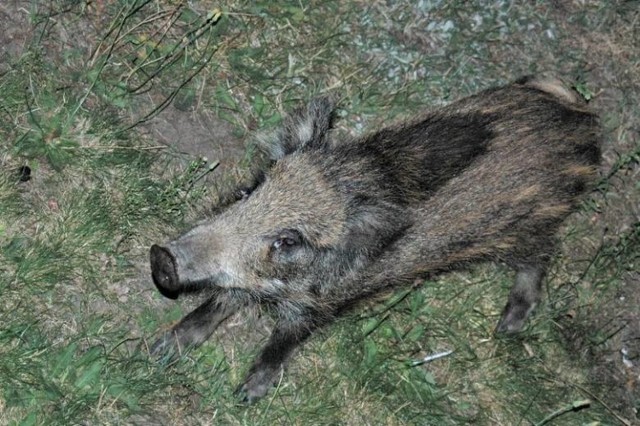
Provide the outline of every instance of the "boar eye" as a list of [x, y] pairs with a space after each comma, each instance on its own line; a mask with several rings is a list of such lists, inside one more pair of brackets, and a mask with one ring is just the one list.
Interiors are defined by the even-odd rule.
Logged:
[[243, 200], [249, 197], [249, 196], [252, 192], [253, 188], [245, 187], [247, 188], [242, 188], [237, 190], [234, 194], [235, 197], [237, 201]]
[[273, 241], [271, 245], [272, 249], [277, 250], [286, 250], [302, 244], [302, 236], [299, 231], [291, 229], [287, 229], [278, 233], [276, 237]]

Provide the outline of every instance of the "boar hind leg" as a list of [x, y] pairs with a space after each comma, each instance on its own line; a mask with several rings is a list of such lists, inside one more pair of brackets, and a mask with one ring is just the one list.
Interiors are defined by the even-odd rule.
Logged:
[[241, 294], [221, 289], [204, 303], [187, 315], [175, 326], [169, 331], [163, 334], [152, 346], [150, 351], [152, 355], [171, 359], [186, 349], [198, 346], [208, 339], [218, 326], [225, 320], [235, 313], [238, 309], [247, 304], [247, 299]]
[[508, 302], [504, 310], [501, 318], [496, 328], [496, 333], [516, 333], [522, 329], [527, 318], [531, 312], [539, 302], [542, 290], [542, 281], [545, 274], [546, 265], [538, 265], [532, 266], [528, 266], [520, 267], [516, 269], [515, 283], [510, 292]]
[[260, 354], [254, 362], [244, 381], [236, 391], [245, 402], [252, 403], [265, 395], [271, 387], [277, 383], [278, 377], [283, 368], [285, 363], [296, 347], [309, 337], [315, 327], [312, 323], [299, 320], [294, 323], [289, 321], [278, 323], [267, 344], [262, 350]]

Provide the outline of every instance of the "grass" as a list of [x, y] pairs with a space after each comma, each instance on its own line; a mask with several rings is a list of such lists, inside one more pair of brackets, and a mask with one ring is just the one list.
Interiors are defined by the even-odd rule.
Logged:
[[[283, 2], [120, 0], [112, 2], [34, 2], [28, 11], [10, 11], [29, 42], [0, 69], [0, 133], [0, 247], [0, 424], [368, 424], [568, 424], [633, 424], [640, 408], [637, 373], [637, 335], [630, 331], [637, 320], [639, 243], [637, 174], [640, 145], [634, 124], [639, 121], [640, 65], [637, 5], [596, 1], [555, 8], [545, 4], [426, 2]], [[234, 125], [230, 139], [275, 126], [287, 110], [314, 95], [329, 92], [342, 96], [339, 133], [358, 133], [394, 117], [411, 115], [416, 109], [439, 105], [520, 75], [549, 69], [568, 76], [601, 114], [605, 128], [604, 177], [597, 190], [561, 232], [562, 248], [547, 282], [546, 299], [523, 334], [509, 340], [491, 336], [510, 285], [512, 275], [500, 266], [482, 265], [463, 273], [454, 273], [353, 313], [306, 344], [274, 391], [255, 406], [240, 406], [232, 393], [265, 336], [269, 321], [256, 313], [230, 322], [207, 344], [168, 366], [155, 362], [147, 356], [147, 344], [154, 334], [196, 306], [192, 299], [177, 304], [163, 300], [153, 289], [146, 265], [147, 247], [193, 222], [216, 196], [212, 187], [227, 178], [215, 170], [217, 148], [212, 145], [212, 161], [181, 154], [181, 147], [158, 144], [145, 129], [171, 105], [181, 111], [197, 111]], [[630, 349], [636, 370], [623, 370], [618, 359], [621, 346]], [[451, 355], [420, 364], [425, 356], [452, 350]], [[32, 169], [32, 180], [20, 183], [20, 167]]]

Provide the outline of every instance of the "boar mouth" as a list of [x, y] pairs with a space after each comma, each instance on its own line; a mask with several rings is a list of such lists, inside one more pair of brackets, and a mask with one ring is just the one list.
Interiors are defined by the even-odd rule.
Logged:
[[180, 293], [178, 289], [179, 283], [175, 258], [169, 250], [154, 244], [150, 249], [150, 261], [153, 281], [160, 293], [164, 296], [170, 299], [176, 299]]

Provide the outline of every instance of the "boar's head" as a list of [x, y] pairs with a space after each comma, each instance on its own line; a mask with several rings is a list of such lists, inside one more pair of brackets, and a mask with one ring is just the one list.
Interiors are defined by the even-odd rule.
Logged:
[[322, 281], [323, 275], [341, 273], [354, 267], [357, 258], [353, 251], [368, 252], [375, 249], [376, 241], [363, 243], [362, 238], [381, 238], [397, 227], [390, 225], [399, 221], [393, 210], [367, 201], [367, 197], [357, 195], [365, 190], [367, 177], [361, 175], [356, 165], [331, 155], [330, 125], [334, 107], [330, 100], [322, 98], [311, 101], [307, 107], [286, 119], [283, 128], [268, 148], [272, 164], [250, 191], [244, 191], [244, 196], [217, 215], [163, 246], [152, 245], [150, 255], [153, 280], [160, 292], [167, 297], [176, 299], [181, 292], [195, 291], [211, 285], [253, 291], [267, 296], [295, 290], [306, 290]]

